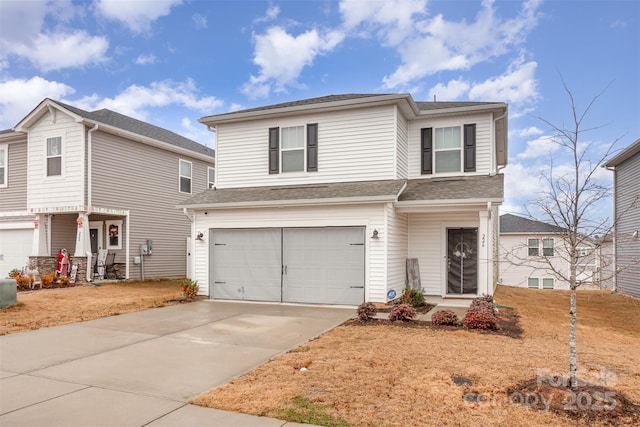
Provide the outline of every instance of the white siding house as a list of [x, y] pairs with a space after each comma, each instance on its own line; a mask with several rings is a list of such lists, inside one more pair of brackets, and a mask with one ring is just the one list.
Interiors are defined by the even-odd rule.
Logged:
[[[6, 172], [7, 178], [0, 181], [0, 265], [3, 277], [11, 268], [24, 268], [28, 259], [43, 273], [51, 273], [55, 268], [55, 258], [64, 247], [78, 267], [78, 280], [93, 279], [96, 255], [100, 250], [112, 252], [121, 278], [185, 276], [187, 272], [187, 241], [190, 237], [191, 225], [188, 218], [174, 207], [180, 200], [208, 188], [208, 169], [214, 166], [213, 150], [169, 131], [106, 109], [89, 112], [46, 98], [11, 130], [0, 132], [0, 172]], [[141, 247], [148, 239], [153, 241], [152, 254], [144, 257], [144, 272], [140, 261]]]
[[614, 170], [614, 208], [616, 221], [614, 237], [615, 253], [615, 265], [618, 272], [615, 278], [615, 288], [621, 292], [633, 296], [640, 297], [640, 138], [608, 162], [604, 165]]
[[216, 187], [197, 194], [178, 205], [192, 216], [194, 279], [198, 280], [201, 294], [218, 299], [294, 302], [355, 305], [368, 301], [384, 303], [401, 295], [406, 286], [406, 259], [417, 259], [424, 293], [438, 297], [463, 299], [493, 292], [495, 281], [495, 218], [503, 197], [503, 176], [498, 170], [506, 165], [507, 107], [505, 103], [461, 102], [415, 102], [409, 94], [373, 95], [348, 94], [328, 96], [204, 117], [200, 121], [216, 132]]

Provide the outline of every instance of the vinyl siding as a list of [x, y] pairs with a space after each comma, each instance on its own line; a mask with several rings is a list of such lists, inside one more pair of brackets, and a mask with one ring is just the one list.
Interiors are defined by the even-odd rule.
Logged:
[[76, 222], [77, 214], [57, 214], [52, 217], [51, 230], [51, 255], [57, 257], [61, 248], [66, 248], [70, 255], [74, 255], [77, 233], [77, 224]]
[[418, 258], [422, 287], [425, 295], [441, 295], [445, 292], [446, 272], [446, 242], [442, 239], [446, 239], [446, 227], [479, 227], [479, 221], [478, 212], [466, 214], [410, 214], [408, 218], [408, 258]]
[[[217, 188], [228, 188], [354, 181], [394, 179], [396, 174], [394, 164], [396, 132], [395, 106], [380, 107], [306, 115], [277, 119], [270, 119], [220, 125], [217, 130], [216, 160], [217, 164]], [[318, 123], [318, 172], [279, 173], [270, 175], [268, 171], [268, 129], [274, 127], [303, 126], [310, 123]]]
[[[27, 196], [29, 208], [49, 208], [59, 206], [79, 206], [84, 204], [84, 127], [74, 121], [72, 117], [56, 110], [54, 123], [52, 114], [48, 113], [30, 129], [28, 137], [28, 155], [29, 159]], [[62, 166], [62, 176], [46, 177], [46, 139], [51, 137], [62, 137], [63, 153]]]
[[26, 137], [24, 142], [3, 145], [7, 148], [7, 164], [8, 170], [7, 183], [7, 187], [0, 188], [0, 211], [27, 211], [27, 146]]
[[406, 179], [408, 176], [408, 125], [407, 121], [401, 113], [397, 110], [397, 133], [396, 156], [397, 170], [396, 175], [396, 179]]
[[633, 238], [633, 233], [640, 229], [640, 154], [636, 154], [615, 168], [615, 210], [617, 219], [615, 247], [616, 255], [616, 268], [621, 270], [616, 279], [617, 289], [621, 292], [640, 297], [640, 237]]
[[[137, 278], [141, 275], [139, 265], [133, 265], [133, 257], [138, 255], [140, 245], [148, 239], [153, 240], [153, 254], [144, 258], [145, 277], [170, 277], [186, 275], [186, 240], [191, 234], [191, 224], [180, 209], [174, 207], [191, 195], [179, 192], [179, 158], [192, 162], [192, 195], [207, 189], [207, 167], [212, 165], [202, 161], [155, 148], [147, 145], [98, 131], [93, 134], [92, 151], [92, 206], [129, 210], [130, 220], [130, 278]], [[122, 250], [116, 251], [116, 262], [124, 262], [125, 252], [124, 234], [122, 234]], [[125, 226], [125, 217], [111, 217], [110, 220], [123, 219], [123, 230]]]
[[408, 217], [406, 213], [397, 213], [394, 208], [393, 204], [386, 204], [386, 210], [387, 224], [386, 228], [387, 240], [387, 290], [394, 289], [397, 295], [401, 295], [402, 291], [405, 287], [406, 283], [406, 261], [408, 253]]
[[421, 164], [420, 129], [429, 127], [436, 128], [456, 126], [461, 126], [465, 124], [476, 124], [476, 172], [466, 174], [481, 174], [485, 175], [492, 172], [492, 161], [491, 161], [493, 141], [493, 116], [489, 113], [480, 114], [417, 120], [409, 122], [408, 135], [408, 167], [409, 179], [437, 176], [438, 175], [421, 175]]
[[[365, 226], [365, 297], [366, 301], [386, 302], [386, 281], [385, 238], [387, 234], [384, 229], [385, 219], [384, 205], [355, 205], [269, 208], [253, 209], [201, 210], [196, 212], [194, 226], [195, 232], [204, 232], [205, 242], [194, 242], [195, 266], [195, 278], [201, 285], [200, 293], [209, 296], [209, 230], [213, 228], [262, 228], [352, 226]], [[374, 229], [378, 229], [381, 236], [379, 240], [369, 239]]]

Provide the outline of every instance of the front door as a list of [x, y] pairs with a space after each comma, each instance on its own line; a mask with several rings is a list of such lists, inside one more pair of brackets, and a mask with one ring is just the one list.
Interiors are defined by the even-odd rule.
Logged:
[[478, 228], [448, 228], [447, 233], [447, 295], [477, 294], [478, 284], [477, 285], [478, 271], [478, 255], [477, 240]]

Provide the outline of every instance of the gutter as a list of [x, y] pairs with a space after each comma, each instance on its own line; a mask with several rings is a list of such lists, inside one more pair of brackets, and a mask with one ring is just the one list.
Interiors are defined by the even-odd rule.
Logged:
[[284, 200], [254, 201], [239, 202], [207, 203], [192, 205], [177, 205], [176, 208], [189, 209], [215, 209], [238, 208], [288, 207], [301, 206], [351, 204], [387, 203], [392, 202], [396, 202], [400, 193], [396, 194], [380, 196], [364, 197], [344, 198], [308, 199]]

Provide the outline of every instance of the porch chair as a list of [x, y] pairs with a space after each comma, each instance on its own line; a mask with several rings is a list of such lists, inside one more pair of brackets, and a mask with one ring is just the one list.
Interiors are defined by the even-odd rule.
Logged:
[[95, 279], [96, 277], [100, 279], [104, 279], [105, 275], [105, 265], [108, 252], [107, 250], [102, 249], [97, 252], [93, 270], [93, 278]]
[[116, 254], [112, 252], [113, 253], [108, 253], [104, 264], [105, 272], [105, 278], [109, 278], [110, 274], [112, 274], [114, 279], [120, 279], [119, 269], [118, 268], [115, 264], [115, 258]]

